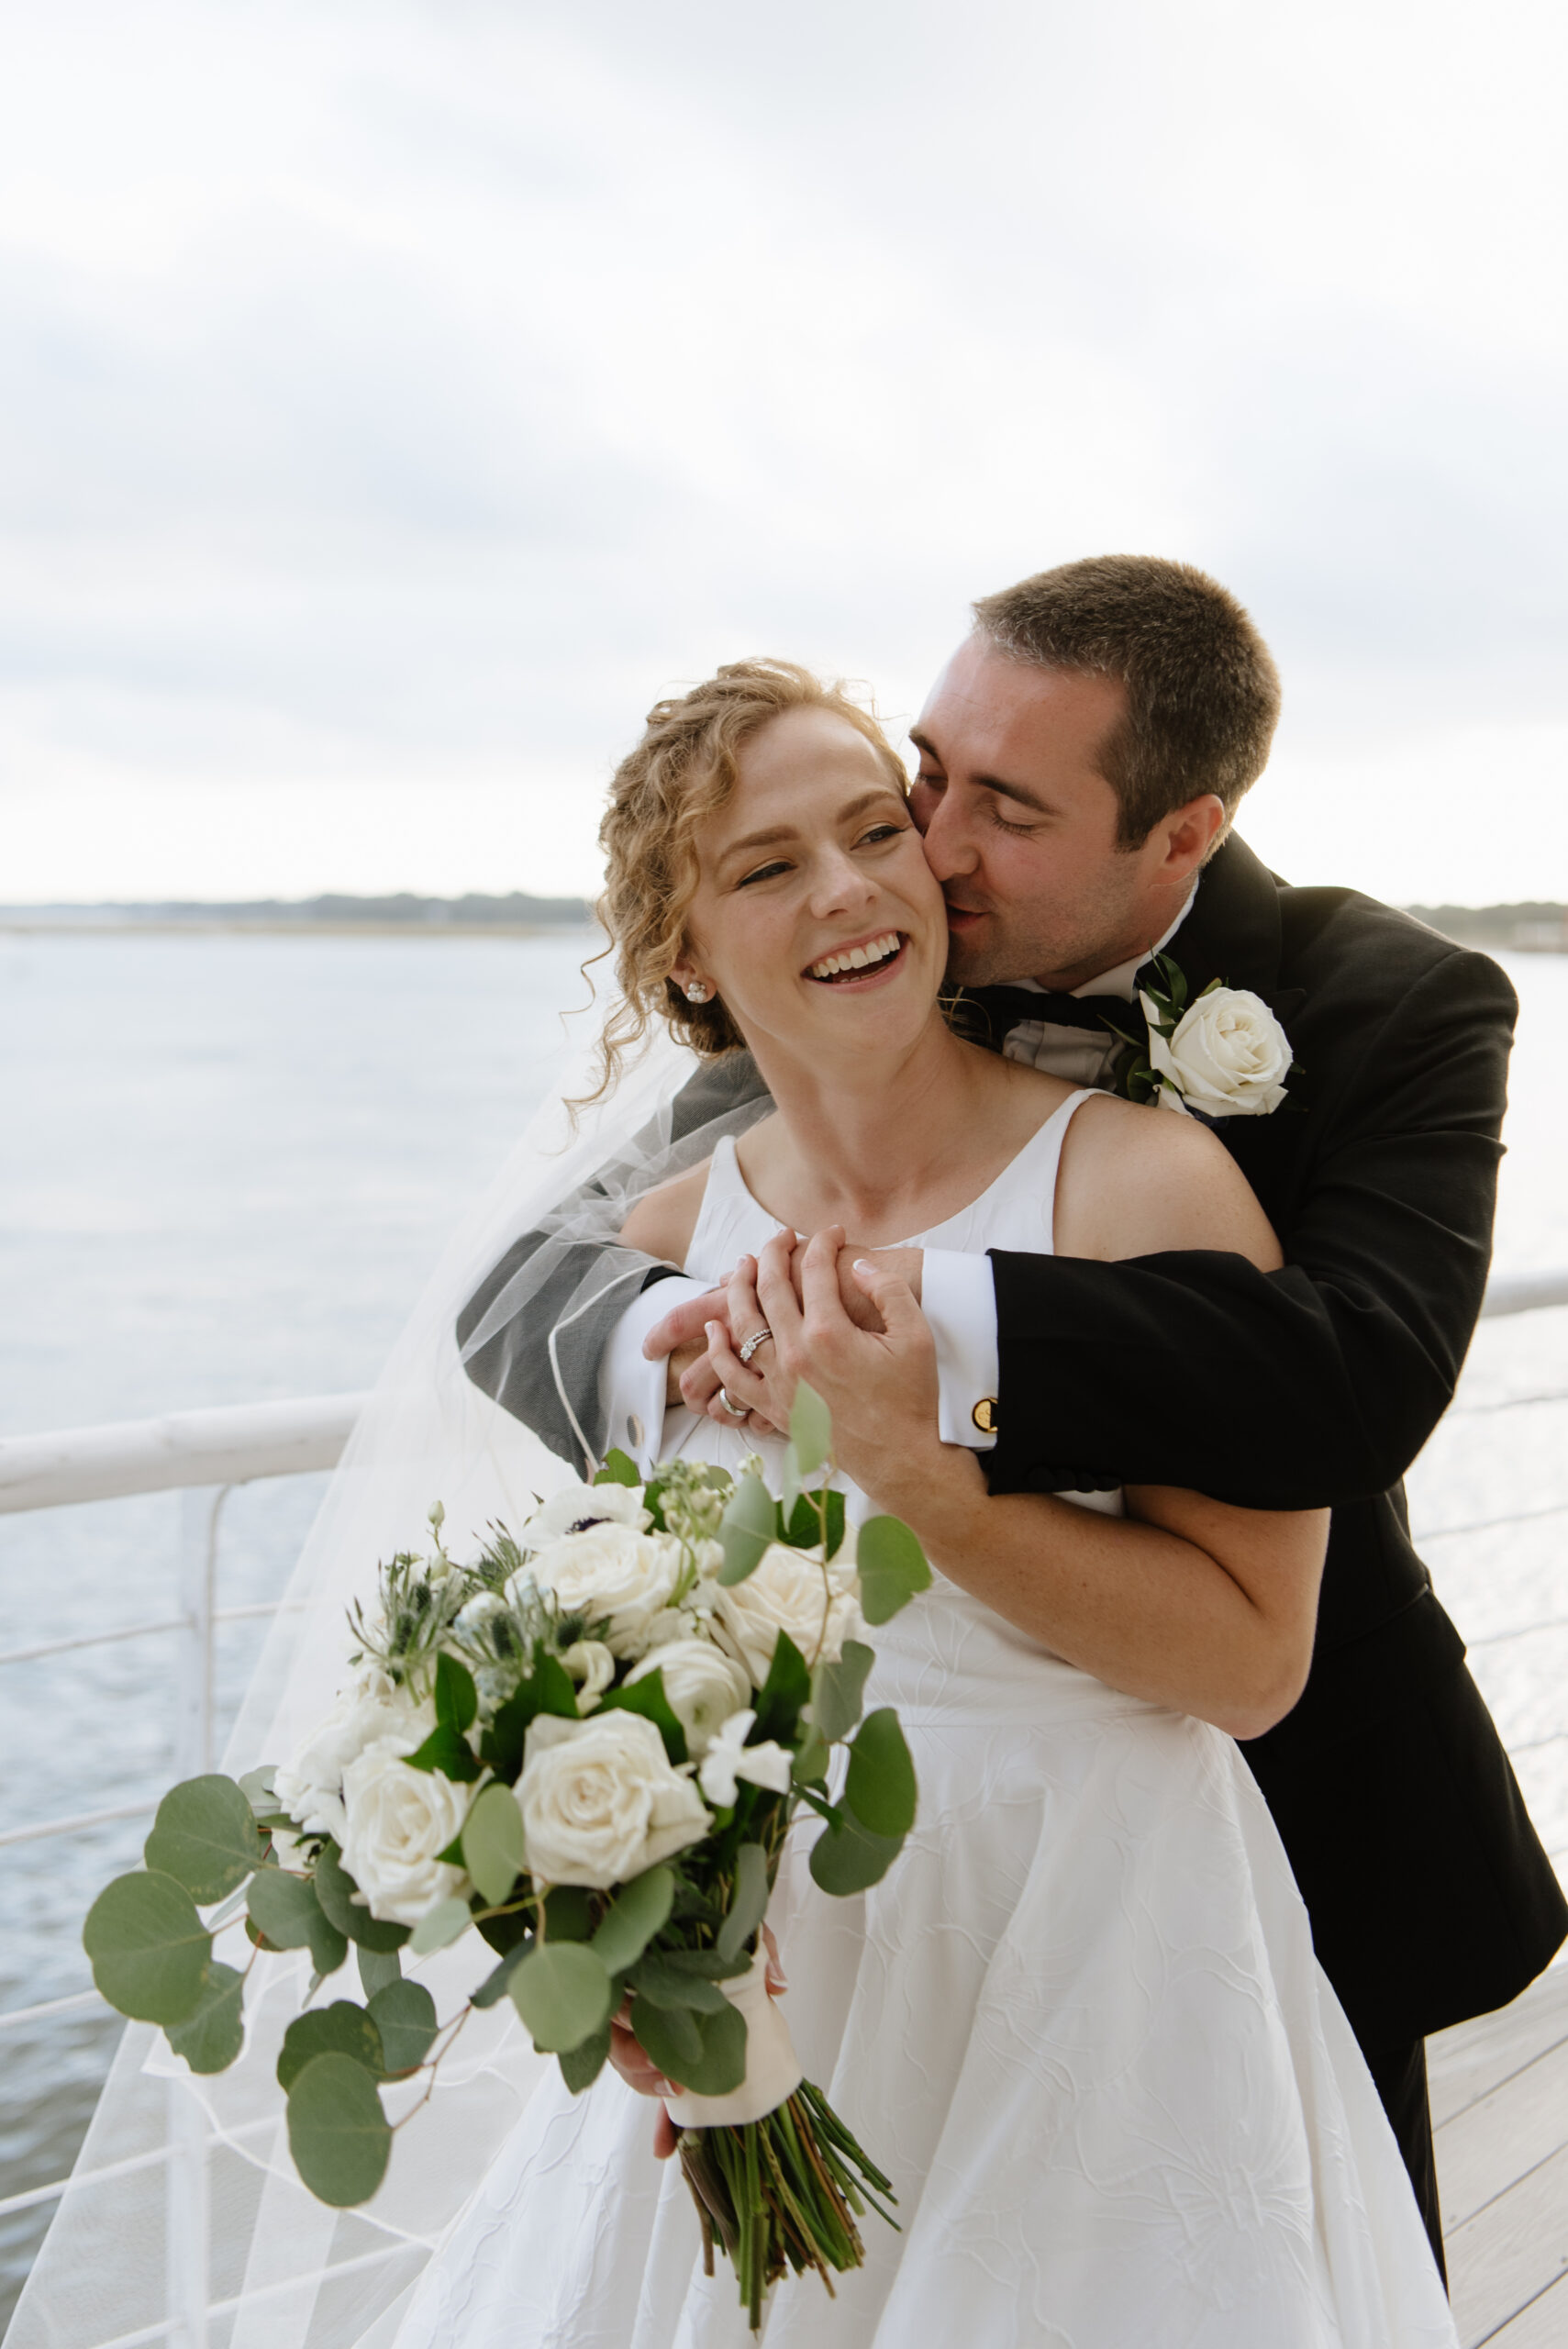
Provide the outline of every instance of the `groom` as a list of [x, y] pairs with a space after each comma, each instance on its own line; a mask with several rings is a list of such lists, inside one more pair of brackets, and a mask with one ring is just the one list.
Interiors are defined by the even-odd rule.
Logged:
[[[1312, 1675], [1295, 1711], [1244, 1751], [1275, 1818], [1312, 1919], [1316, 1946], [1367, 2057], [1442, 2259], [1423, 2043], [1429, 2032], [1507, 2002], [1545, 1965], [1568, 1930], [1565, 1904], [1451, 1624], [1411, 1544], [1400, 1480], [1450, 1401], [1485, 1286], [1514, 997], [1496, 966], [1351, 891], [1281, 884], [1229, 829], [1238, 802], [1265, 763], [1279, 701], [1273, 663], [1244, 611], [1203, 573], [1172, 562], [1117, 556], [1069, 564], [985, 599], [912, 731], [921, 762], [910, 801], [950, 908], [951, 971], [985, 1041], [1074, 1083], [1110, 1084], [1159, 950], [1180, 969], [1190, 1002], [1215, 980], [1262, 998], [1295, 1054], [1284, 1100], [1265, 1110], [1219, 1058], [1176, 1060], [1276, 1227], [1287, 1263], [1272, 1275], [1226, 1253], [1173, 1253], [1117, 1264], [993, 1252], [989, 1259], [898, 1252], [938, 1338], [943, 1437], [982, 1452], [993, 1492], [1173, 1484], [1257, 1508], [1333, 1510]], [[663, 1267], [606, 1251], [598, 1308], [576, 1312], [560, 1383], [595, 1450], [650, 1433], [676, 1389], [701, 1404], [716, 1385], [697, 1349], [724, 1302]], [[470, 1362], [471, 1375], [569, 1454], [582, 1457], [541, 1351], [503, 1329]], [[676, 1103], [695, 1125], [760, 1086], [745, 1055], [702, 1071]], [[462, 1336], [539, 1241], [528, 1234], [496, 1268], [462, 1316]]]

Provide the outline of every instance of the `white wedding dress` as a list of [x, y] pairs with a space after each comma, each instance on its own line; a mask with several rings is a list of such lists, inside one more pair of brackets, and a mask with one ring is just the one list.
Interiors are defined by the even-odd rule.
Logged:
[[[791, 1984], [784, 2008], [805, 2066], [895, 2184], [901, 2232], [866, 2218], [867, 2265], [828, 2293], [813, 2276], [777, 2287], [764, 2316], [770, 2349], [1456, 2349], [1448, 2306], [1395, 2142], [1345, 2019], [1313, 1955], [1307, 1920], [1271, 1818], [1233, 1742], [1211, 1726], [1113, 1690], [1054, 1657], [939, 1575], [931, 1590], [878, 1632], [871, 1700], [898, 1706], [920, 1776], [919, 1820], [888, 1877], [863, 1897], [834, 1901], [810, 1883], [803, 1847], [787, 1852], [770, 1913]], [[397, 2349], [740, 2349], [751, 2338], [728, 2265], [703, 2277], [696, 2220], [677, 2165], [651, 2158], [652, 2109], [609, 2073], [575, 2099], [551, 2071], [483, 2187], [426, 2270], [395, 2336]], [[920, 1241], [951, 1249], [1051, 1251], [1056, 1163], [1079, 1094], [1062, 1105], [983, 1197]], [[728, 1141], [717, 1151], [686, 1270], [718, 1278], [779, 1228], [747, 1191]], [[682, 1411], [666, 1427], [663, 1449], [733, 1460], [753, 1442]]]

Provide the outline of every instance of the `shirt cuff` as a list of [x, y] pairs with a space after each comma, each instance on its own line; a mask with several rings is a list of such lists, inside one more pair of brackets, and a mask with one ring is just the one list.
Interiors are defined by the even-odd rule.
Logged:
[[705, 1295], [706, 1285], [682, 1275], [645, 1287], [620, 1317], [605, 1345], [599, 1367], [599, 1396], [607, 1448], [624, 1449], [645, 1472], [659, 1459], [662, 1445], [667, 1368], [666, 1359], [648, 1361], [641, 1352], [644, 1336], [684, 1298]]
[[939, 1375], [939, 1433], [943, 1441], [978, 1451], [994, 1449], [996, 1438], [999, 1351], [993, 1272], [987, 1256], [928, 1249], [923, 1252], [921, 1305], [935, 1339]]

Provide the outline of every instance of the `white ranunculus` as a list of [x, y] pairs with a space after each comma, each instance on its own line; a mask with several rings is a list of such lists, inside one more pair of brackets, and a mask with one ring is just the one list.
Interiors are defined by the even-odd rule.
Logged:
[[628, 1686], [657, 1670], [662, 1672], [665, 1696], [686, 1734], [688, 1750], [694, 1759], [702, 1757], [723, 1723], [747, 1703], [751, 1686], [742, 1666], [707, 1638], [681, 1636], [653, 1648], [628, 1675]]
[[414, 1926], [437, 1904], [459, 1891], [467, 1881], [463, 1869], [436, 1857], [462, 1833], [474, 1789], [435, 1772], [408, 1767], [401, 1741], [389, 1738], [368, 1746], [344, 1771], [343, 1795], [346, 1821], [341, 1857], [374, 1919]]
[[575, 1722], [542, 1714], [529, 1726], [517, 1793], [523, 1820], [528, 1865], [537, 1881], [605, 1889], [628, 1880], [705, 1835], [711, 1820], [688, 1771], [673, 1768], [656, 1727], [644, 1718], [618, 1709]]
[[862, 1636], [864, 1627], [852, 1581], [835, 1560], [828, 1572], [828, 1598], [819, 1561], [776, 1542], [770, 1546], [751, 1575], [732, 1587], [714, 1586], [715, 1621], [759, 1688], [765, 1680], [781, 1629], [787, 1633], [808, 1664], [838, 1661], [846, 1641]]
[[514, 1582], [528, 1577], [541, 1592], [552, 1593], [562, 1615], [582, 1616], [618, 1656], [639, 1653], [649, 1627], [665, 1609], [682, 1577], [682, 1546], [670, 1536], [640, 1532], [628, 1525], [606, 1521], [580, 1532], [565, 1534], [540, 1553]]
[[731, 1715], [709, 1747], [698, 1774], [703, 1794], [717, 1808], [733, 1808], [737, 1798], [737, 1780], [743, 1780], [782, 1795], [789, 1792], [793, 1757], [773, 1740], [749, 1746], [745, 1743], [757, 1717], [751, 1708]]
[[525, 1549], [541, 1550], [564, 1535], [596, 1523], [606, 1522], [629, 1526], [635, 1532], [648, 1530], [652, 1517], [643, 1505], [643, 1487], [611, 1484], [593, 1486], [575, 1482], [558, 1490], [524, 1524], [520, 1537]]
[[577, 1709], [581, 1715], [596, 1709], [602, 1695], [615, 1678], [616, 1660], [610, 1649], [600, 1641], [584, 1640], [574, 1643], [562, 1653], [560, 1661], [577, 1686]]
[[307, 1831], [330, 1836], [341, 1845], [344, 1834], [343, 1781], [346, 1769], [371, 1743], [393, 1740], [402, 1753], [413, 1752], [436, 1726], [433, 1704], [418, 1704], [374, 1666], [353, 1686], [338, 1696], [324, 1720], [301, 1743], [287, 1766], [275, 1773], [274, 1790], [280, 1806]]
[[1284, 1101], [1293, 1052], [1283, 1028], [1261, 998], [1249, 991], [1217, 986], [1193, 1003], [1168, 1039], [1162, 1037], [1153, 1024], [1155, 1014], [1147, 996], [1141, 1001], [1150, 1018], [1149, 1053], [1151, 1067], [1177, 1087], [1161, 1086], [1160, 1105], [1179, 1109], [1190, 1108], [1212, 1117], [1268, 1115]]

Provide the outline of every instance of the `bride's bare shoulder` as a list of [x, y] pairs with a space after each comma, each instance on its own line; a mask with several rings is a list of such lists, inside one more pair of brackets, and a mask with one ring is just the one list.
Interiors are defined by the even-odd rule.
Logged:
[[1112, 1260], [1183, 1250], [1215, 1250], [1241, 1253], [1264, 1271], [1277, 1269], [1284, 1260], [1277, 1239], [1253, 1192], [1218, 1136], [1198, 1120], [1108, 1097], [1084, 1105], [1072, 1122], [1062, 1153], [1056, 1199], [1056, 1238], [1059, 1253]]
[[703, 1201], [711, 1163], [709, 1159], [647, 1192], [633, 1207], [619, 1233], [623, 1244], [666, 1262], [683, 1264], [688, 1253]]

